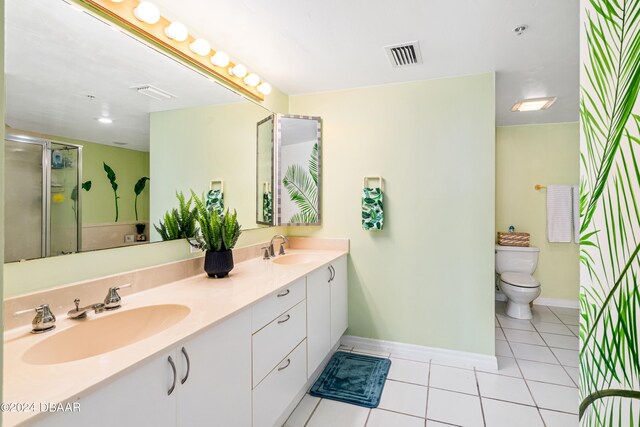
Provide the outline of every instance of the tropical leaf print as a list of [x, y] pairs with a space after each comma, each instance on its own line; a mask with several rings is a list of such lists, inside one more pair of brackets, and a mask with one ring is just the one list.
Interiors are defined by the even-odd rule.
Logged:
[[224, 215], [224, 195], [221, 189], [217, 189], [215, 190], [211, 190], [207, 193], [206, 202], [206, 208], [210, 211], [216, 211], [220, 215]]
[[638, 331], [640, 327], [640, 295], [638, 287], [640, 240], [640, 208], [636, 195], [640, 193], [640, 139], [640, 117], [634, 113], [640, 88], [640, 0], [583, 0], [585, 8], [584, 37], [588, 57], [583, 60], [584, 69], [580, 105], [582, 131], [581, 152], [580, 215], [581, 219], [580, 258], [582, 266], [580, 304], [580, 400], [579, 415], [582, 426], [636, 426], [640, 421], [640, 363]]
[[295, 203], [299, 210], [298, 212], [291, 216], [289, 222], [296, 224], [315, 223], [319, 222], [318, 201], [318, 144], [315, 143], [310, 157], [308, 169], [298, 164], [289, 165], [282, 180], [284, 186], [288, 193], [291, 201]]
[[382, 188], [369, 188], [365, 187], [363, 190], [362, 199], [362, 228], [365, 230], [382, 230], [384, 222], [383, 199]]

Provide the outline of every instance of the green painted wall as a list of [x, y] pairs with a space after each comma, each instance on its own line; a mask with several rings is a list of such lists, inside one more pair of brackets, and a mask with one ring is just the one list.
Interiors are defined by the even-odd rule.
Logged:
[[[208, 191], [211, 179], [222, 179], [224, 183], [224, 196], [225, 208], [237, 210], [238, 220], [244, 229], [256, 228], [256, 171], [257, 123], [269, 116], [271, 112], [251, 102], [238, 103], [152, 113], [150, 122], [151, 172], [154, 182], [151, 192], [151, 220], [155, 225], [165, 212], [177, 206], [176, 191], [182, 191], [188, 195], [191, 188], [198, 194]], [[152, 239], [159, 239], [156, 231], [152, 228]]]
[[640, 0], [581, 0], [581, 102], [580, 106], [581, 196], [580, 352], [579, 413], [581, 426], [638, 426], [640, 418], [640, 359], [639, 355], [640, 305], [640, 288], [638, 282], [640, 271], [640, 115], [640, 27], [638, 23]]
[[[322, 178], [322, 227], [289, 228], [290, 234], [329, 237], [346, 237], [352, 240], [349, 268], [349, 334], [371, 338], [494, 355], [494, 341], [495, 117], [494, 74], [424, 81], [290, 97], [290, 113], [323, 117]], [[360, 197], [364, 175], [381, 175], [385, 181], [385, 229], [381, 232], [368, 232], [361, 229]]]
[[579, 245], [572, 243], [548, 243], [546, 236], [546, 190], [536, 191], [534, 185], [563, 184], [579, 184], [579, 123], [566, 123], [559, 124], [498, 127], [496, 133], [496, 231], [508, 231], [509, 225], [514, 225], [518, 231], [531, 233], [531, 245], [540, 248], [540, 255], [537, 269], [534, 275], [540, 280], [542, 287], [541, 297], [565, 299], [577, 301], [579, 290]]
[[[92, 190], [83, 193], [83, 224], [97, 224], [114, 222], [115, 216], [114, 197], [112, 188], [103, 168], [103, 162], [111, 166], [117, 177], [119, 202], [119, 223], [126, 222], [135, 222], [134, 202], [135, 196], [133, 189], [136, 182], [143, 176], [149, 176], [149, 153], [145, 152], [86, 142], [79, 142], [83, 147], [83, 181], [92, 180]], [[139, 221], [149, 221], [149, 202], [150, 186], [153, 185], [153, 180], [147, 182], [147, 186], [138, 199], [138, 209]]]

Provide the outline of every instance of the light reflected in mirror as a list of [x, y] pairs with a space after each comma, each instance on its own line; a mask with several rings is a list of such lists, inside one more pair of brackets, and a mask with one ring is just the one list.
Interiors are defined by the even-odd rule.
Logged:
[[321, 163], [321, 119], [317, 117], [278, 115], [277, 119], [278, 187], [277, 225], [319, 225], [321, 220], [320, 215]]
[[243, 229], [255, 228], [256, 127], [270, 112], [132, 37], [61, 0], [43, 2], [7, 0], [5, 14], [6, 138], [5, 246], [6, 262], [158, 241], [159, 237], [153, 227], [165, 212], [179, 205], [174, 193], [192, 189], [201, 194], [209, 190], [212, 180], [223, 180], [225, 206], [237, 210]]

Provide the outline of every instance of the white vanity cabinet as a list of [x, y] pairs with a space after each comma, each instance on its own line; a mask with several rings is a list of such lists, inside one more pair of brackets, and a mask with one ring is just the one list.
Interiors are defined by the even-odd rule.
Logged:
[[[35, 425], [44, 427], [105, 426], [135, 427], [151, 425], [161, 427], [212, 425], [218, 426], [243, 427], [251, 425], [251, 310], [245, 310], [185, 341], [176, 347], [167, 350], [132, 370], [121, 375], [112, 382], [80, 398], [80, 412], [47, 414], [36, 421]], [[172, 392], [168, 393], [174, 383], [174, 376], [171, 361], [175, 367], [175, 385]]]
[[332, 262], [333, 273], [333, 277], [330, 283], [331, 317], [331, 347], [336, 345], [348, 327], [348, 287], [347, 256], [345, 255]]
[[339, 258], [327, 266], [313, 272], [307, 276], [307, 322], [308, 378], [312, 375], [324, 360], [331, 349], [335, 346], [346, 329], [348, 320], [347, 315], [348, 305], [347, 290], [347, 259], [346, 255]]
[[[177, 400], [177, 427], [202, 426], [217, 426], [242, 427], [251, 425], [251, 310], [245, 310], [238, 314], [186, 341], [176, 349], [177, 355], [178, 378], [175, 392]], [[182, 381], [186, 376], [188, 368], [190, 373], [183, 384]]]

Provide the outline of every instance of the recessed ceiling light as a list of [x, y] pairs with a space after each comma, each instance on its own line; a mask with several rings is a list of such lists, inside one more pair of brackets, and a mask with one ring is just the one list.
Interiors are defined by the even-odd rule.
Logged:
[[548, 109], [556, 101], [556, 97], [545, 97], [543, 98], [533, 98], [521, 100], [514, 104], [512, 108], [512, 112], [522, 112], [544, 110]]
[[105, 117], [102, 117], [95, 119], [99, 122], [105, 124], [109, 124], [113, 123], [113, 120], [111, 118]]
[[129, 145], [128, 144], [127, 142], [116, 141], [113, 141], [113, 144], [121, 146]]

